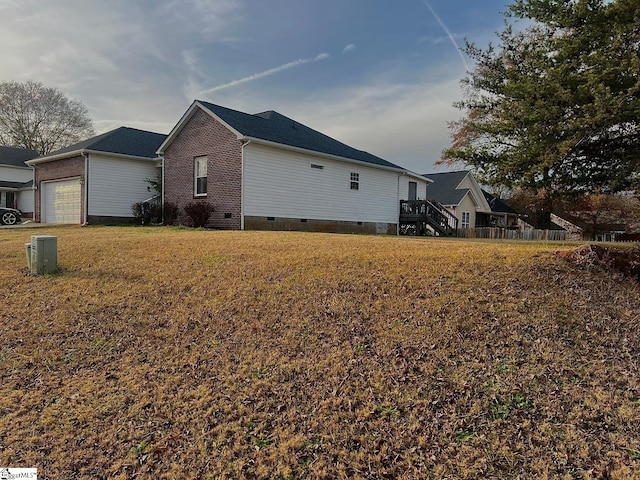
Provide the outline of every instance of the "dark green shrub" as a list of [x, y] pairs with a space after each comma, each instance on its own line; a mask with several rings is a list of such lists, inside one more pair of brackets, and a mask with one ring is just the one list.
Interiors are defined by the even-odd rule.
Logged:
[[207, 202], [191, 202], [184, 207], [184, 211], [186, 215], [190, 218], [192, 222], [192, 226], [196, 228], [200, 228], [206, 226], [209, 219], [214, 210], [213, 205]]
[[179, 214], [179, 208], [175, 203], [171, 202], [165, 201], [163, 206], [164, 212], [164, 225], [173, 225], [175, 222]]

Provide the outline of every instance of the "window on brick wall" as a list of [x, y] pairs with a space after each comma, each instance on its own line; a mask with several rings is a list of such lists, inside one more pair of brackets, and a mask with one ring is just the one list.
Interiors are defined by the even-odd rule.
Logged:
[[207, 159], [206, 155], [201, 157], [196, 157], [194, 160], [194, 196], [207, 196]]
[[353, 190], [359, 190], [359, 173], [351, 172], [350, 177], [350, 189]]

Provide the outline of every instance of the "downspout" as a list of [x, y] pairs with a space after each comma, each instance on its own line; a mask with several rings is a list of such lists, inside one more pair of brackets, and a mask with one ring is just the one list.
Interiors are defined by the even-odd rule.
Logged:
[[400, 234], [400, 216], [401, 212], [400, 207], [400, 181], [401, 177], [406, 176], [408, 172], [405, 171], [401, 172], [403, 173], [398, 175], [397, 188], [397, 194], [396, 199], [397, 217], [396, 215], [397, 220], [396, 235], [399, 236]]
[[241, 230], [245, 229], [244, 221], [245, 211], [245, 197], [244, 193], [245, 187], [244, 183], [245, 181], [245, 161], [244, 147], [251, 143], [251, 139], [247, 139], [242, 142], [241, 151], [241, 181], [240, 185], [241, 205]]
[[89, 173], [89, 155], [83, 151], [82, 155], [84, 158], [85, 163], [84, 174], [84, 196], [83, 207], [84, 211], [82, 227], [88, 225], [88, 195]]
[[165, 168], [164, 155], [159, 155], [161, 162], [161, 219], [162, 225], [165, 225], [165, 214], [164, 210], [165, 198]]

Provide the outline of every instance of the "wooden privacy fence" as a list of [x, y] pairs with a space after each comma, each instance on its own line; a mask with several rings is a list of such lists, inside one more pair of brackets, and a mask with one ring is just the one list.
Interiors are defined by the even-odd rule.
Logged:
[[640, 242], [640, 234], [636, 233], [637, 234], [619, 234], [615, 235], [615, 241], [618, 242]]
[[563, 230], [520, 229], [508, 229], [492, 227], [478, 227], [480, 228], [458, 229], [458, 237], [467, 238], [477, 238], [496, 239], [517, 240], [548, 241], [565, 241], [567, 238], [567, 232]]

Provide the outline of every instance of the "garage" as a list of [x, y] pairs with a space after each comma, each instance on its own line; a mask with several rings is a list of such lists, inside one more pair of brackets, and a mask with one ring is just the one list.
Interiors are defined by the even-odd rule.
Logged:
[[79, 178], [70, 180], [43, 182], [42, 203], [43, 218], [45, 223], [64, 224], [77, 224], [81, 223], [81, 183]]

